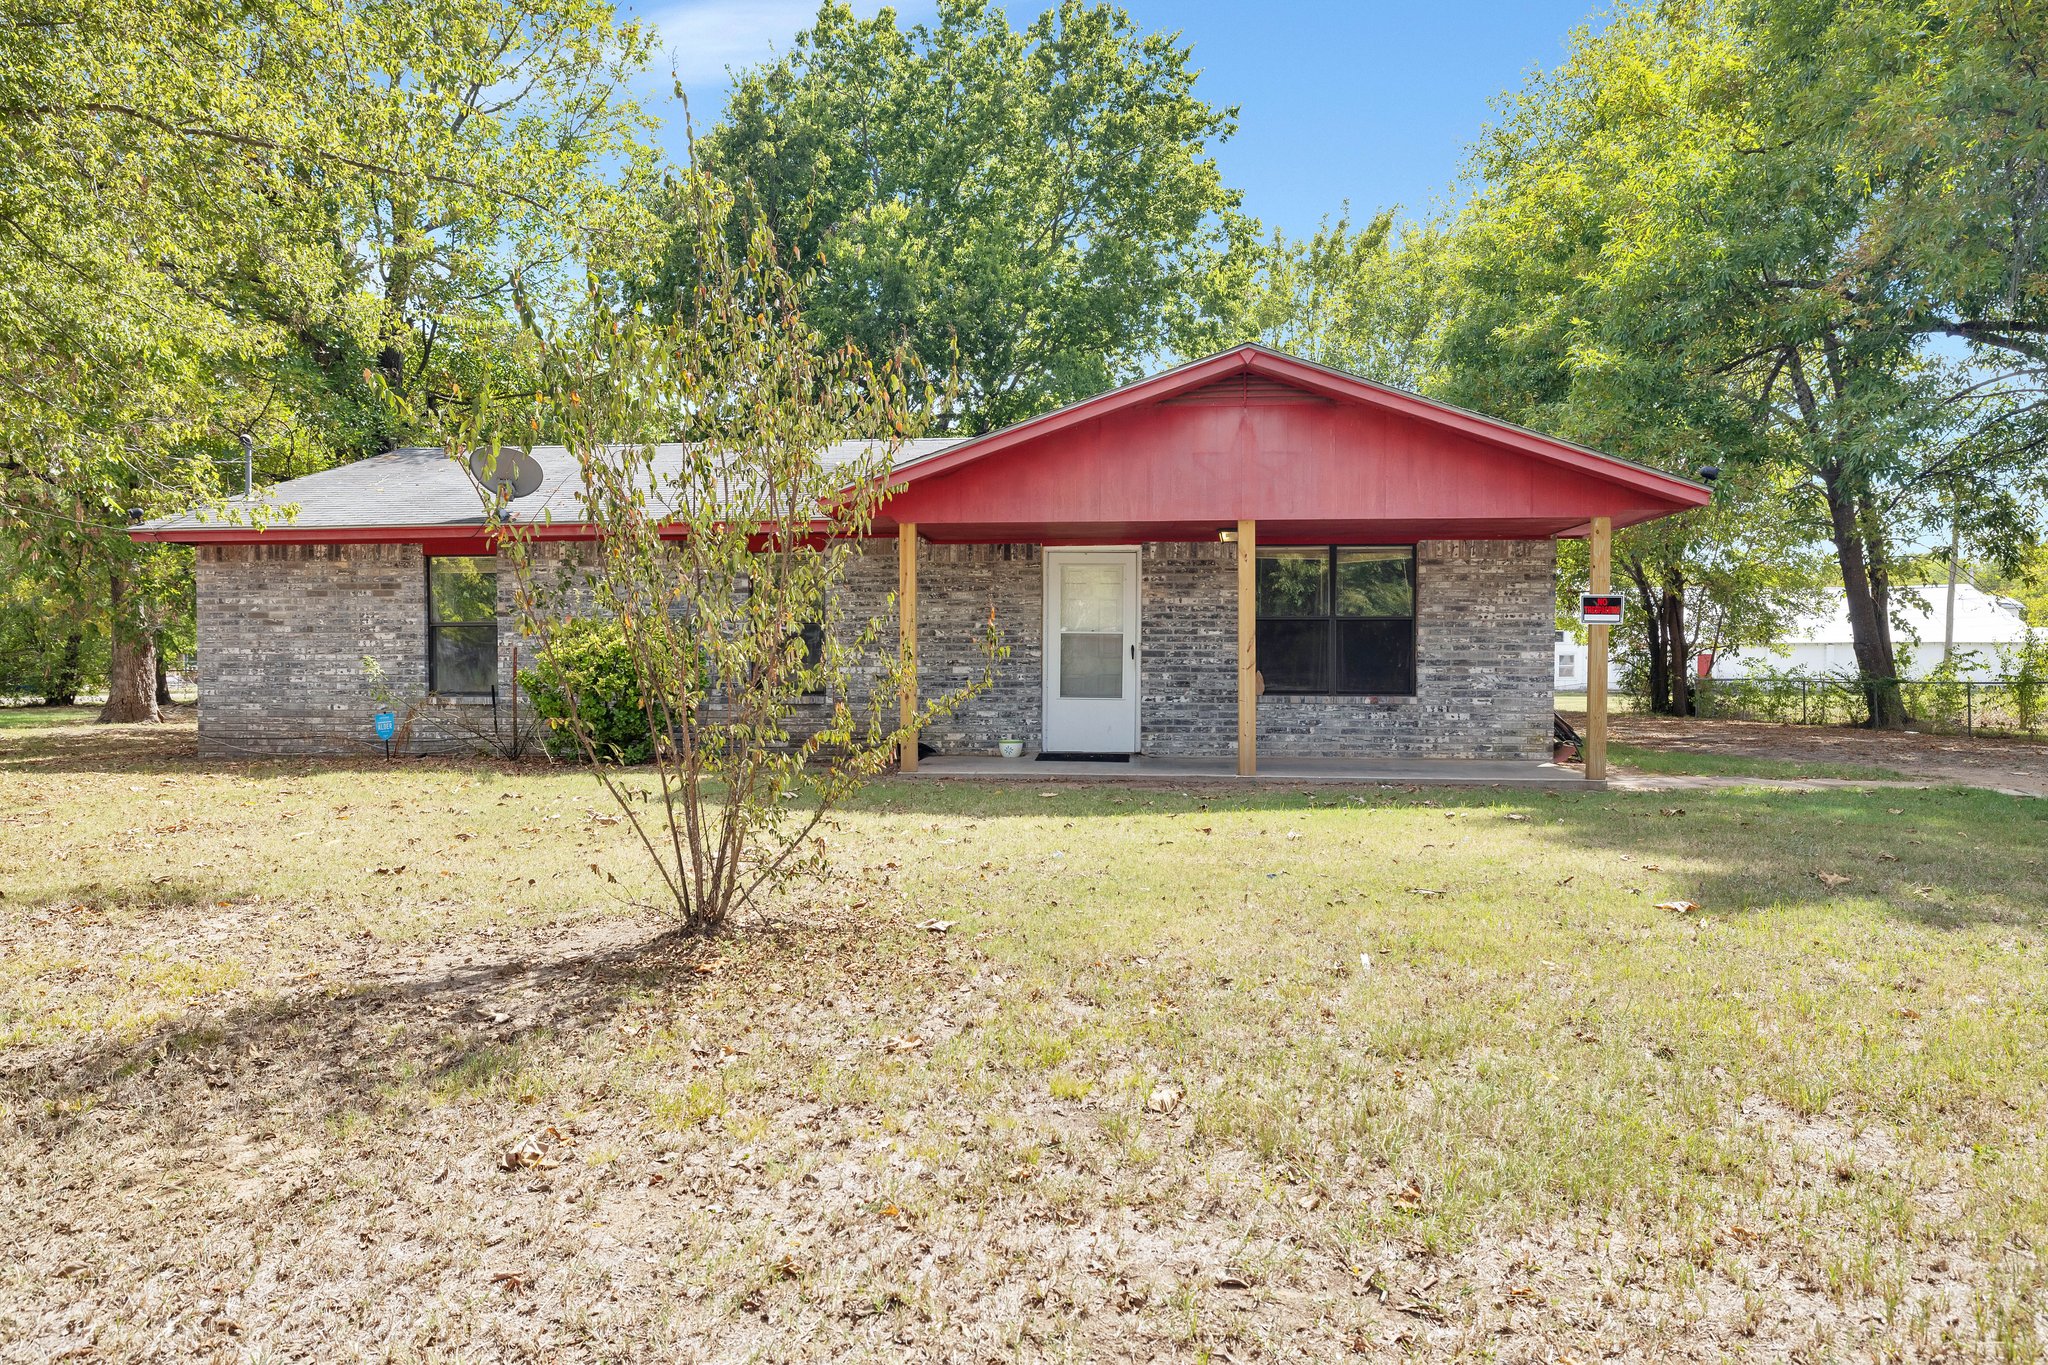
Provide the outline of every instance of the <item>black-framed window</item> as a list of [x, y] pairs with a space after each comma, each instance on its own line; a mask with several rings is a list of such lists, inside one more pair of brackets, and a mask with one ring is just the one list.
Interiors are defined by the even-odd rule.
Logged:
[[1259, 548], [1256, 557], [1256, 643], [1259, 669], [1269, 694], [1413, 695], [1415, 689], [1414, 547], [1316, 546]]
[[[801, 665], [806, 672], [813, 672], [819, 668], [824, 659], [824, 627], [822, 623], [814, 621], [803, 625], [797, 634], [801, 644]], [[807, 698], [819, 698], [826, 695], [826, 689], [815, 681], [801, 694]]]
[[427, 649], [429, 691], [441, 696], [486, 696], [495, 694], [498, 669], [498, 604], [496, 559], [489, 556], [437, 556], [427, 559], [428, 590]]

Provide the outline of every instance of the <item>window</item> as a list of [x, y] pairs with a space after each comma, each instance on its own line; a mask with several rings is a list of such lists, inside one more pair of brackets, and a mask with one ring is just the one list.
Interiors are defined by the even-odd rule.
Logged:
[[1576, 661], [1575, 656], [1571, 654], [1558, 654], [1557, 659], [1557, 673], [1559, 678], [1570, 679], [1574, 677]]
[[1283, 547], [1258, 550], [1256, 566], [1257, 645], [1259, 666], [1268, 693], [1412, 695], [1415, 689], [1414, 557], [1411, 547]]
[[428, 608], [427, 639], [429, 688], [434, 694], [460, 696], [495, 695], [497, 676], [497, 590], [495, 557], [433, 557], [428, 559]]
[[826, 695], [821, 679], [815, 678], [815, 671], [821, 667], [824, 657], [824, 626], [818, 622], [807, 622], [798, 633], [802, 650], [800, 662], [806, 673], [813, 674], [802, 694], [805, 698], [818, 698]]

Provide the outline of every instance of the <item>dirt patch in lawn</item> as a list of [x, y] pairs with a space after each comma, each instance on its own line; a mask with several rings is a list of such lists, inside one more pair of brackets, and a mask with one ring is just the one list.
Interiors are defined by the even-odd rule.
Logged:
[[[1850, 727], [1793, 725], [1732, 720], [1677, 718], [1618, 713], [1610, 718], [1610, 734], [1616, 742], [1675, 753], [1691, 753], [1799, 763], [1858, 765], [1893, 770], [1907, 779], [1962, 784], [2048, 797], [2048, 744], [2021, 739], [1877, 732]], [[1584, 713], [1566, 713], [1566, 719], [1584, 732]]]

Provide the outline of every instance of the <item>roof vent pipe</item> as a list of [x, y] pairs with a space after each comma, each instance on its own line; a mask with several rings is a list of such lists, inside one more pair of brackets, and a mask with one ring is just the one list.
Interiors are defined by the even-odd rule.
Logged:
[[241, 434], [240, 439], [244, 454], [244, 499], [250, 499], [253, 495], [253, 436], [246, 432]]

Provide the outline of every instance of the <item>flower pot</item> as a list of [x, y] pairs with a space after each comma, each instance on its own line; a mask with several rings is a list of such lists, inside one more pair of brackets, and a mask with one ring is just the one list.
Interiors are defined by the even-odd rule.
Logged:
[[1024, 746], [1022, 740], [1006, 739], [999, 742], [999, 751], [1003, 757], [1012, 759], [1022, 756]]
[[1560, 764], [1574, 762], [1579, 758], [1579, 745], [1561, 741], [1554, 744], [1553, 749], [1553, 761]]

